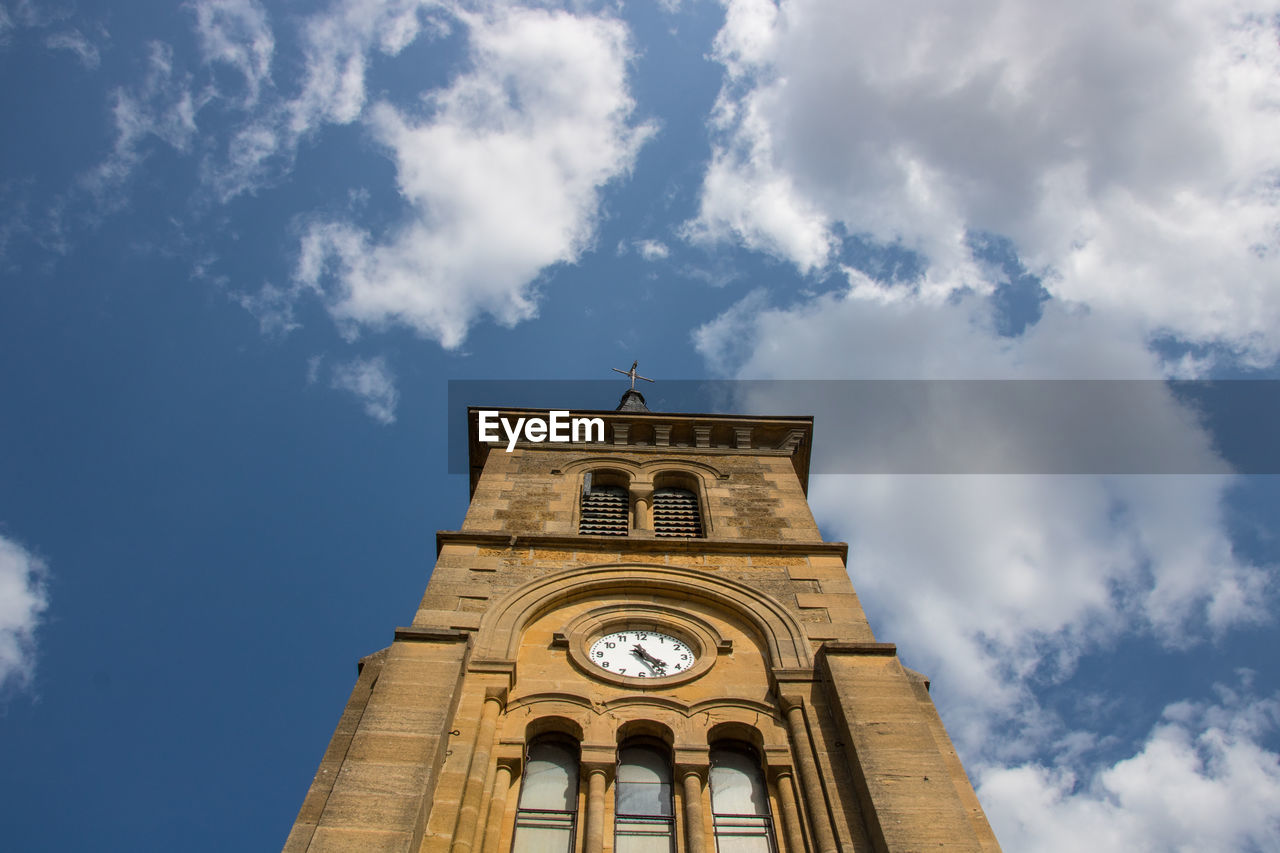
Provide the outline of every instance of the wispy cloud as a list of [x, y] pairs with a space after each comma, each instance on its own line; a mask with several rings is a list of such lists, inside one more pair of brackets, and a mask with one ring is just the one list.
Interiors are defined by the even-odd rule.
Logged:
[[284, 335], [300, 327], [295, 311], [296, 294], [292, 288], [284, 288], [267, 282], [255, 293], [244, 292], [233, 294], [233, 299], [258, 320], [260, 329], [264, 335], [273, 336]]
[[258, 94], [271, 84], [270, 66], [274, 40], [265, 11], [257, 0], [205, 0], [197, 4], [197, 24], [207, 61], [226, 62], [239, 69], [246, 82], [245, 114], [219, 154], [206, 160], [202, 169], [205, 182], [223, 202], [271, 183], [291, 167], [299, 143], [327, 124], [349, 124], [362, 117], [366, 104], [366, 70], [372, 55], [395, 56], [423, 33], [447, 32], [449, 3], [438, 0], [341, 0], [323, 11], [301, 19], [300, 31], [303, 65], [301, 84], [294, 94], [277, 93], [259, 102]]
[[172, 47], [160, 42], [152, 42], [149, 47], [147, 75], [137, 87], [118, 87], [112, 94], [112, 115], [115, 127], [115, 139], [111, 153], [97, 166], [82, 177], [82, 183], [104, 207], [110, 208], [124, 203], [120, 191], [135, 170], [149, 155], [148, 142], [155, 139], [181, 152], [188, 151], [197, 130], [195, 119], [201, 102], [192, 89], [189, 75], [175, 70]]
[[[332, 388], [352, 393], [362, 402], [366, 413], [384, 426], [395, 422], [399, 393], [396, 387], [394, 376], [383, 357], [359, 358], [332, 366]], [[317, 370], [319, 362], [315, 362]]]
[[0, 688], [12, 686], [22, 687], [29, 684], [34, 672], [36, 658], [35, 633], [49, 604], [46, 582], [48, 568], [41, 559], [12, 539], [0, 535]]
[[98, 49], [78, 30], [72, 29], [51, 34], [45, 38], [45, 45], [49, 48], [55, 50], [67, 50], [74, 54], [86, 69], [92, 70], [97, 69], [100, 63], [100, 55]]
[[651, 239], [639, 240], [634, 244], [636, 249], [646, 261], [655, 261], [664, 259], [670, 256], [670, 252], [669, 247], [660, 241]]
[[270, 85], [272, 60], [274, 53], [275, 41], [265, 9], [255, 0], [198, 0], [192, 7], [196, 17], [196, 30], [203, 59], [207, 63], [221, 63], [234, 69], [244, 82], [244, 93], [238, 104], [241, 108], [248, 109], [258, 104], [264, 85]]

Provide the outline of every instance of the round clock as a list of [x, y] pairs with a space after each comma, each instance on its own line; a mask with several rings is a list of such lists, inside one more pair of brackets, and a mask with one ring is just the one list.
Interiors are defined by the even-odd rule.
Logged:
[[630, 629], [613, 632], [600, 637], [589, 647], [588, 658], [593, 665], [614, 674], [635, 678], [660, 678], [672, 676], [687, 670], [697, 662], [695, 652], [686, 642], [659, 631]]

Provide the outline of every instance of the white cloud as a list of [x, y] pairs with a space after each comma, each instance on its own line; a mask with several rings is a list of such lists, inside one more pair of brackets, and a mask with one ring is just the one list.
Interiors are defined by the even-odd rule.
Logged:
[[[1263, 743], [1280, 722], [1280, 699], [1251, 700], [1224, 689], [1217, 705], [1183, 703], [1166, 708], [1163, 721], [1121, 761], [1101, 767], [1099, 743], [1117, 744], [1046, 702], [1046, 691], [1075, 674], [1079, 660], [1134, 635], [1155, 640], [1173, 656], [1189, 645], [1217, 639], [1233, 628], [1270, 620], [1271, 571], [1236, 554], [1223, 513], [1231, 478], [1221, 476], [860, 476], [812, 476], [808, 498], [827, 537], [849, 541], [849, 571], [879, 638], [898, 643], [905, 663], [933, 676], [933, 693], [1004, 850], [1266, 850], [1280, 820], [1280, 765]], [[995, 334], [992, 301], [976, 294], [940, 300], [924, 299], [849, 271], [849, 290], [801, 300], [788, 308], [771, 307], [763, 290], [752, 294], [695, 333], [697, 348], [721, 373], [756, 378], [1156, 378], [1163, 368], [1131, 321], [1048, 301], [1039, 320], [1014, 339]], [[811, 412], [829, 462], [886, 437], [858, 435], [848, 428], [859, 404], [832, 393], [817, 398], [802, 382], [746, 387], [749, 398], [735, 402], [735, 410]], [[962, 460], [988, 451], [992, 443], [1010, 455], [1020, 450], [995, 410], [971, 433], [927, 416], [888, 439], [893, 446], [925, 447]], [[1196, 421], [1151, 383], [1149, 399], [1132, 402], [1143, 418], [1131, 427], [1139, 440], [1175, 447], [1191, 460], [1212, 458], [1212, 449]]]
[[700, 211], [687, 232], [703, 239], [732, 239], [790, 260], [804, 270], [826, 264], [842, 230], [917, 251], [929, 260], [917, 294], [942, 298], [959, 288], [988, 293], [996, 282], [974, 258], [968, 240], [972, 234], [995, 233], [1011, 238], [1026, 268], [1043, 275], [1052, 295], [1130, 318], [1149, 336], [1169, 332], [1189, 341], [1227, 344], [1251, 362], [1268, 362], [1280, 350], [1280, 236], [1280, 61], [1275, 0], [1196, 0], [1153, 7], [1134, 0], [1056, 4], [990, 0], [945, 4], [910, 1], [889, 7], [832, 0], [726, 0], [726, 24], [717, 37], [715, 55], [726, 66], [726, 79], [713, 120], [717, 142], [704, 181]]
[[369, 53], [375, 50], [393, 57], [417, 38], [423, 27], [422, 14], [430, 10], [447, 8], [448, 4], [435, 0], [345, 0], [324, 13], [307, 19], [303, 28], [305, 67], [302, 91], [288, 106], [290, 133], [303, 134], [321, 122], [344, 124], [358, 119], [365, 102], [365, 74]]
[[[385, 425], [395, 422], [395, 412], [399, 397], [394, 376], [382, 356], [368, 359], [358, 358], [332, 366], [332, 388], [350, 392], [362, 401], [366, 413], [375, 420]], [[318, 361], [314, 365], [318, 370]]]
[[[842, 267], [848, 289], [775, 306], [761, 289], [694, 332], [697, 349], [718, 372], [736, 377], [932, 379], [1156, 379], [1170, 373], [1198, 376], [1211, 362], [1166, 363], [1149, 346], [1157, 334], [1228, 346], [1246, 363], [1268, 363], [1280, 349], [1280, 197], [1280, 61], [1274, 4], [1186, 2], [1140, 12], [1133, 3], [1029, 4], [999, 0], [883, 7], [823, 0], [726, 0], [726, 21], [715, 46], [727, 74], [712, 122], [715, 143], [697, 217], [685, 226], [692, 239], [737, 241], [812, 271], [834, 265], [845, 234], [859, 235], [879, 251], [907, 250], [923, 258], [921, 274], [906, 282]], [[1007, 476], [814, 477], [809, 498], [827, 536], [850, 541], [849, 569], [880, 637], [901, 642], [905, 662], [935, 676], [933, 692], [970, 769], [980, 768], [981, 796], [1006, 849], [1247, 849], [1275, 836], [1276, 756], [1230, 721], [1276, 704], [1189, 711], [1176, 705], [1129, 760], [1101, 770], [1074, 760], [1096, 736], [1058, 715], [1043, 692], [1073, 674], [1081, 657], [1138, 634], [1171, 652], [1271, 618], [1272, 570], [1238, 554], [1223, 513], [1231, 477]], [[1000, 333], [994, 293], [1009, 275], [972, 246], [985, 233], [1005, 236], [1048, 292], [1041, 315], [1015, 336]], [[991, 450], [1015, 459], [1025, 449], [995, 411], [972, 432], [925, 417], [886, 441], [968, 461]], [[1153, 386], [1129, 435], [1211, 462], [1211, 443], [1190, 414]], [[820, 435], [857, 445], [885, 437], [841, 435], [848, 401], [806, 399]], [[739, 405], [744, 411], [789, 409], [785, 385]], [[1179, 801], [1178, 782], [1219, 811]], [[1045, 434], [1068, 436], [1068, 427], [1046, 422]]]
[[1171, 649], [1202, 641], [1232, 626], [1265, 619], [1266, 572], [1235, 557], [1223, 527], [1221, 503], [1229, 482], [1223, 478], [1195, 477], [872, 476], [815, 478], [810, 495], [819, 521], [836, 537], [850, 542], [849, 566], [854, 585], [872, 610], [878, 634], [903, 643], [903, 654], [916, 668], [939, 674], [937, 690], [945, 698], [951, 732], [968, 751], [1013, 758], [1043, 748], [1044, 727], [1054, 725], [1041, 711], [1035, 690], [1072, 674], [1079, 657], [1127, 633], [1152, 634]]
[[1226, 690], [1223, 704], [1179, 703], [1166, 708], [1162, 719], [1136, 754], [1082, 778], [1071, 770], [1034, 763], [979, 770], [978, 794], [1004, 848], [1039, 853], [1150, 851], [1271, 850], [1280, 831], [1280, 757], [1260, 742], [1280, 725], [1280, 700], [1247, 700]]
[[35, 668], [35, 633], [48, 606], [48, 594], [46, 586], [47, 568], [43, 561], [13, 540], [0, 535], [0, 687], [12, 685], [22, 686], [29, 683]]
[[461, 344], [471, 323], [485, 314], [508, 326], [535, 315], [536, 299], [530, 283], [550, 264], [575, 261], [593, 238], [600, 188], [629, 169], [649, 129], [626, 124], [634, 105], [625, 86], [629, 51], [624, 25], [614, 19], [503, 6], [489, 16], [468, 16], [473, 68], [430, 97], [425, 119], [380, 102], [370, 111], [370, 127], [395, 160], [400, 191], [413, 207], [413, 217], [380, 241], [348, 222], [315, 222], [303, 238], [296, 278], [302, 287], [327, 289], [334, 317], [350, 326], [402, 323], [452, 349]]
[[[1222, 503], [1232, 480], [1224, 476], [863, 476], [815, 476], [809, 493], [812, 506], [827, 535], [850, 541], [850, 572], [883, 637], [913, 639], [903, 655], [925, 672], [946, 672], [935, 688], [949, 705], [948, 725], [964, 748], [1016, 756], [1038, 748], [1044, 727], [1056, 725], [1039, 709], [1035, 686], [1070, 675], [1079, 656], [1125, 633], [1148, 634], [1172, 648], [1218, 636], [1231, 627], [1266, 619], [1268, 571], [1237, 556], [1225, 526]], [[941, 301], [920, 300], [851, 272], [849, 291], [816, 297], [789, 308], [769, 308], [764, 293], [753, 294], [694, 334], [699, 351], [722, 372], [750, 378], [1159, 378], [1162, 367], [1130, 323], [1048, 302], [1042, 318], [1015, 339], [994, 334], [991, 301], [977, 295]], [[783, 384], [737, 406], [749, 411], [811, 411], [826, 440], [826, 467], [837, 470], [867, 443], [887, 442], [882, 452], [903, 458], [903, 448], [928, 448], [940, 458], [969, 461], [992, 453], [992, 470], [1020, 470], [1017, 455], [1040, 445], [1008, 430], [998, 411], [964, 410], [972, 431], [961, 432], [950, 422], [923, 417], [889, 437], [842, 431], [857, 404], [834, 395], [789, 404], [787, 395], [804, 387]], [[1215, 457], [1208, 438], [1191, 416], [1152, 382], [1148, 399], [1135, 403], [1128, 434], [1115, 442], [1167, 447], [1194, 470], [1213, 469]], [[1042, 431], [1065, 438], [1064, 427], [1049, 419]], [[1008, 724], [1000, 738], [987, 739], [994, 728]]]

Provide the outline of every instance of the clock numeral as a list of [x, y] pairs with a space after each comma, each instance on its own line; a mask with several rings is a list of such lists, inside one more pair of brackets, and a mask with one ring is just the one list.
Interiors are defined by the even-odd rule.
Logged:
[[604, 652], [601, 650], [597, 650], [594, 654], [594, 656], [598, 658], [602, 658], [604, 656]]
[[602, 661], [600, 664], [602, 667], [607, 669], [610, 668], [610, 662], [606, 661]]
[[646, 672], [640, 671], [637, 675], [637, 677], [642, 678], [646, 678], [647, 676]]
[[608, 648], [611, 649], [616, 647], [616, 643], [606, 641], [605, 645], [607, 649]]
[[618, 672], [622, 674], [626, 674], [626, 668], [621, 666], [618, 670]]
[[627, 634], [618, 634], [617, 636], [619, 642], [628, 642]]
[[644, 641], [648, 639], [648, 635], [645, 633], [637, 633], [637, 641]]
[[681, 660], [688, 660], [689, 658], [688, 654], [681, 654], [680, 657]]

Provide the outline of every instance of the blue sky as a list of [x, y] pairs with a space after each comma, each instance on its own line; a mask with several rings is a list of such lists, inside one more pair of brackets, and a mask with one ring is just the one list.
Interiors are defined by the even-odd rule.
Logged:
[[[604, 379], [634, 359], [655, 379], [1132, 379], [1275, 378], [1280, 350], [1280, 4], [1272, 0], [896, 3], [801, 0], [523, 3], [384, 0], [82, 3], [2, 1], [0, 179], [0, 814], [7, 849], [194, 850], [269, 849], [282, 844], [353, 681], [356, 659], [383, 647], [410, 618], [432, 566], [434, 531], [461, 523], [467, 482], [445, 468], [447, 382], [462, 379]], [[1280, 827], [1280, 676], [1274, 662], [1278, 484], [1272, 476], [815, 475], [810, 496], [826, 537], [850, 542], [850, 571], [879, 635], [933, 680], [934, 695], [1005, 850], [1273, 850]], [[1151, 435], [1212, 456], [1212, 436], [1174, 402], [1151, 409]], [[928, 420], [906, 437], [967, 460], [983, 437]], [[837, 435], [838, 400], [813, 412], [819, 441]], [[786, 393], [739, 400], [741, 409], [787, 409]]]

